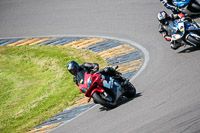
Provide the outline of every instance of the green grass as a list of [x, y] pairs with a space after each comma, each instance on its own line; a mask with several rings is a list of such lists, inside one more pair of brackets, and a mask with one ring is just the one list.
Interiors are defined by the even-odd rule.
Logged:
[[81, 95], [77, 87], [74, 83], [72, 79], [72, 75], [67, 71], [67, 63], [73, 59], [79, 63], [90, 62], [94, 62], [99, 63], [101, 68], [107, 65], [105, 61], [100, 57], [85, 50], [81, 50], [73, 49], [69, 47], [45, 46], [21, 46], [19, 47], [0, 47], [0, 133], [9, 133], [26, 132], [36, 125], [41, 124], [45, 120], [49, 118], [55, 114], [61, 111], [68, 106], [73, 105], [73, 100]]

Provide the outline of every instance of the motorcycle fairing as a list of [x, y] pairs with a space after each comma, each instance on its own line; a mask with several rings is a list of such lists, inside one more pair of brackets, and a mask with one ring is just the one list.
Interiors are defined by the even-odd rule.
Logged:
[[[174, 24], [178, 30], [170, 35], [172, 35], [172, 40], [177, 40], [181, 39], [184, 35], [185, 33], [185, 29], [188, 28], [189, 25], [188, 25], [184, 22], [179, 19], [180, 20], [177, 20], [173, 21]], [[190, 24], [189, 22], [188, 24]]]
[[188, 23], [190, 22], [185, 22], [186, 31], [195, 31], [200, 30], [199, 26], [194, 24]]
[[91, 76], [91, 74], [87, 74], [87, 71], [85, 70], [81, 71], [80, 71], [77, 75], [78, 82], [79, 90], [84, 93], [87, 92], [87, 91], [91, 85], [92, 81]]
[[181, 8], [185, 7], [189, 4], [191, 0], [173, 0], [173, 4], [178, 7]]
[[175, 24], [170, 26], [175, 26], [177, 29], [177, 31], [174, 30], [174, 31], [171, 30], [170, 34], [172, 35], [172, 39], [174, 40], [177, 40], [183, 37], [185, 33], [185, 31], [189, 31], [198, 29], [200, 28], [198, 28], [193, 24], [189, 22], [186, 21], [176, 20], [172, 22]]
[[168, 27], [167, 25], [166, 29], [170, 35], [171, 35], [175, 34], [178, 30], [178, 28], [176, 26], [176, 21], [170, 21]]
[[[186, 20], [178, 19], [180, 20], [175, 20], [174, 22], [176, 27], [178, 28], [178, 32], [173, 34], [172, 35], [172, 40], [180, 40], [180, 41], [182, 40], [188, 44], [190, 45], [197, 46], [197, 45], [188, 40], [188, 37], [191, 36], [199, 40], [200, 40], [199, 33], [200, 35], [200, 29], [198, 25], [194, 23], [187, 20]], [[181, 39], [182, 38], [184, 39]]]
[[84, 76], [86, 71], [82, 70], [84, 71], [80, 71], [77, 75], [77, 79], [79, 84], [84, 84]]
[[98, 88], [93, 89], [91, 93], [89, 94], [93, 95], [94, 92], [98, 92], [103, 93], [104, 91], [105, 90], [101, 87], [96, 87]]
[[[92, 74], [94, 75], [90, 74], [89, 73], [90, 77], [88, 77], [87, 82], [87, 86], [88, 88], [86, 92], [84, 92], [86, 96], [91, 97], [94, 92], [97, 91], [101, 93], [104, 92], [104, 88], [103, 90], [102, 85], [103, 87], [101, 79], [101, 74], [97, 72], [97, 73]], [[87, 73], [84, 74], [89, 75]], [[91, 88], [94, 87], [95, 86], [95, 88]], [[96, 84], [98, 85], [95, 85]]]
[[190, 27], [186, 30], [189, 31], [200, 31], [200, 28]]
[[113, 92], [114, 96], [114, 102], [116, 102], [123, 93], [123, 89], [122, 89], [120, 84], [116, 80], [109, 76], [106, 76], [102, 75], [99, 73], [98, 72], [93, 74], [89, 73], [85, 70], [85, 71], [83, 70], [77, 74], [79, 89], [83, 94], [84, 92], [86, 96], [91, 97], [94, 92], [104, 93], [106, 91], [103, 89], [107, 88]]
[[116, 101], [122, 94], [122, 90], [121, 86], [116, 80], [109, 76], [104, 76], [103, 74], [101, 78], [104, 79], [103, 82], [103, 86], [109, 89], [111, 89], [111, 90], [115, 96]]

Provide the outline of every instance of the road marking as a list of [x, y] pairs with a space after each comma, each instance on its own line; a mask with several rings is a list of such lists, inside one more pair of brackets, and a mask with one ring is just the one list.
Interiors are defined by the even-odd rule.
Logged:
[[137, 60], [123, 64], [119, 65], [118, 71], [122, 73], [126, 73], [130, 71], [138, 71], [141, 66], [143, 60], [142, 59], [138, 59], [140, 60]]
[[38, 40], [31, 43], [28, 45], [36, 45], [43, 42], [53, 39], [51, 38], [40, 38], [42, 39], [38, 39]]
[[60, 124], [61, 126], [61, 123], [57, 123], [55, 124], [49, 125], [39, 128], [34, 129], [28, 132], [29, 133], [43, 133], [47, 132], [53, 128], [58, 127]]
[[39, 38], [31, 38], [27, 40], [22, 43], [16, 44], [16, 46], [19, 46], [28, 45], [35, 42], [39, 40]]
[[102, 58], [106, 59], [111, 58], [125, 54], [127, 54], [136, 50], [136, 49], [126, 44], [122, 45], [106, 50], [101, 52], [98, 52], [98, 56], [99, 54]]

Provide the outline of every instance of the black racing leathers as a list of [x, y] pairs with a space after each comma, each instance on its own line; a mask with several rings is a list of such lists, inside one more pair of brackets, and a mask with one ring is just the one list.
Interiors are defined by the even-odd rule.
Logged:
[[[113, 68], [111, 67], [105, 67], [105, 68], [99, 71], [99, 66], [97, 63], [85, 63], [81, 65], [80, 66], [78, 72], [82, 71], [83, 70], [87, 70], [88, 73], [92, 73], [92, 74], [98, 71], [100, 72], [98, 73], [100, 73], [106, 76], [110, 76], [120, 81], [121, 82], [125, 81], [126, 79], [120, 75], [122, 74], [118, 72]], [[73, 80], [78, 86], [78, 82], [76, 74], [73, 78]]]
[[120, 75], [122, 74], [117, 71], [112, 67], [106, 67], [98, 72], [100, 72], [100, 73], [106, 76], [110, 76], [119, 81], [120, 82], [125, 82], [126, 80], [127, 79], [123, 77]]
[[[98, 71], [99, 69], [99, 65], [96, 63], [83, 63], [83, 64], [79, 66], [79, 68], [78, 72], [82, 71], [83, 70], [87, 70], [88, 73], [94, 73]], [[77, 76], [75, 75], [74, 75], [73, 80], [78, 86]]]

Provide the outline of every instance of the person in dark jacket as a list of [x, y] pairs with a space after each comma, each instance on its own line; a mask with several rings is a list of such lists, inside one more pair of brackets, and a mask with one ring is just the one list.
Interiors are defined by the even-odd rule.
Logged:
[[77, 73], [84, 70], [87, 70], [87, 72], [92, 74], [98, 71], [100, 72], [98, 73], [100, 73], [106, 76], [109, 76], [117, 78], [120, 81], [122, 81], [122, 85], [126, 85], [127, 84], [127, 80], [123, 77], [117, 72], [116, 72], [114, 68], [110, 67], [107, 67], [103, 69], [99, 71], [99, 66], [97, 63], [84, 63], [81, 65], [80, 65], [75, 61], [70, 61], [67, 66], [68, 71], [73, 75], [73, 81], [78, 85], [77, 77]]
[[79, 65], [76, 61], [72, 61], [68, 63], [67, 66], [68, 71], [73, 75], [73, 81], [78, 85], [77, 77], [77, 73], [84, 70], [87, 70], [87, 72], [92, 73], [94, 73], [98, 71], [99, 69], [99, 65], [96, 63], [83, 63], [83, 64], [79, 66]]

